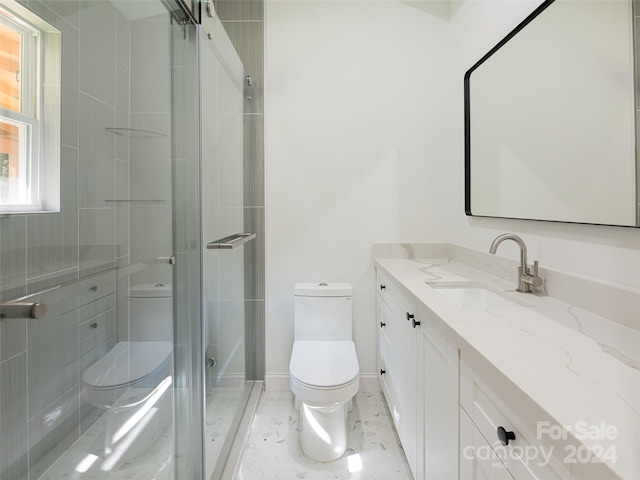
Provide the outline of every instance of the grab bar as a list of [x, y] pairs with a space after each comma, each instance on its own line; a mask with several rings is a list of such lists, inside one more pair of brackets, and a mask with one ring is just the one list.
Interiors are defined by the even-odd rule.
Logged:
[[40, 319], [44, 317], [47, 311], [46, 303], [6, 303], [1, 305], [0, 306], [0, 319], [11, 318], [36, 319]]
[[238, 234], [231, 235], [212, 242], [208, 243], [206, 249], [232, 249], [244, 244], [252, 240], [256, 237], [256, 233], [236, 233]]

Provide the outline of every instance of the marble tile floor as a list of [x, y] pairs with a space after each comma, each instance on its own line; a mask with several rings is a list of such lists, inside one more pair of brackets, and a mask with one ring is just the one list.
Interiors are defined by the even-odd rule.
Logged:
[[347, 450], [341, 458], [332, 462], [319, 462], [311, 459], [302, 453], [299, 442], [298, 415], [294, 407], [293, 395], [289, 392], [265, 392], [260, 402], [244, 452], [237, 480], [255, 480], [262, 479], [285, 480], [291, 479], [322, 480], [336, 479], [355, 480], [411, 480], [412, 476], [392, 425], [387, 406], [381, 393], [358, 393], [354, 399], [354, 408], [349, 414], [349, 432]]
[[[37, 480], [60, 480], [64, 479], [83, 480], [120, 480], [129, 479], [152, 480], [172, 480], [175, 476], [173, 460], [174, 456], [174, 436], [173, 423], [170, 419], [172, 408], [169, 401], [167, 405], [155, 412], [153, 420], [149, 422], [140, 436], [142, 440], [138, 440], [118, 459], [118, 449], [114, 447], [112, 455], [105, 454], [105, 435], [110, 426], [109, 412], [104, 414], [54, 463]], [[205, 449], [207, 474], [211, 474], [242, 395], [243, 388], [214, 388], [207, 396], [206, 444]], [[152, 425], [163, 417], [167, 417], [156, 426]], [[115, 430], [111, 424], [111, 431]]]

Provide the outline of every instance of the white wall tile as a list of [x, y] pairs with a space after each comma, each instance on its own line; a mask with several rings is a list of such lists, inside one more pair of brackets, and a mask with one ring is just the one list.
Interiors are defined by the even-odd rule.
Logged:
[[80, 90], [112, 106], [115, 106], [115, 71], [116, 49], [116, 8], [108, 1], [92, 1], [84, 2], [80, 10], [79, 65], [79, 86]]
[[80, 207], [82, 208], [106, 206], [105, 200], [113, 200], [115, 196], [115, 141], [116, 135], [106, 129], [115, 127], [115, 108], [104, 103], [82, 92], [79, 97], [79, 110], [81, 119], [79, 137]]
[[170, 90], [171, 75], [170, 68], [170, 41], [169, 31], [165, 21], [141, 20], [132, 22], [131, 35], [131, 112], [169, 112], [171, 99], [167, 94]]

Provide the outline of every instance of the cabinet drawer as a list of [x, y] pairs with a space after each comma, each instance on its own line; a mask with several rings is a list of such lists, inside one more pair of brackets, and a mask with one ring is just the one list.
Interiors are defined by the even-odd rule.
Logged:
[[[542, 439], [536, 438], [536, 419], [526, 417], [526, 406], [520, 404], [521, 410], [518, 414], [497, 396], [497, 392], [505, 390], [488, 387], [476, 373], [473, 380], [472, 388], [466, 392], [472, 396], [463, 403], [464, 408], [478, 430], [492, 447], [513, 477], [519, 480], [565, 480], [571, 478], [570, 467], [562, 462], [555, 446], [547, 444]], [[497, 430], [499, 426], [515, 435], [515, 440], [509, 440], [508, 445], [503, 445], [499, 440]]]
[[399, 416], [398, 412], [399, 410], [397, 390], [394, 381], [394, 366], [390, 357], [390, 347], [386, 341], [381, 341], [379, 345], [380, 351], [380, 370], [378, 373], [379, 382], [385, 398], [388, 407], [396, 427], [398, 426]]
[[393, 344], [394, 338], [394, 331], [396, 327], [396, 322], [392, 311], [386, 302], [378, 296], [376, 301], [377, 311], [377, 322], [376, 329], [377, 327], [380, 341], [385, 340], [389, 345]]
[[395, 287], [387, 275], [381, 270], [377, 269], [376, 282], [376, 290], [380, 297], [387, 305], [391, 310], [392, 313], [395, 308], [395, 297], [396, 289]]
[[482, 480], [486, 479], [497, 480], [513, 480], [514, 478], [509, 472], [507, 468], [498, 455], [477, 428], [466, 413], [464, 409], [460, 408], [460, 478], [467, 480]]

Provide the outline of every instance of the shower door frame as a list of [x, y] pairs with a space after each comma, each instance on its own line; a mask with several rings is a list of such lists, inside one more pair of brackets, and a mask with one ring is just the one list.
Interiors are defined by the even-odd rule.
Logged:
[[205, 479], [204, 436], [204, 369], [202, 363], [204, 359], [202, 309], [202, 287], [201, 200], [199, 176], [201, 169], [200, 141], [199, 64], [200, 52], [199, 29], [189, 11], [181, 0], [174, 0], [183, 16], [172, 17], [172, 122], [173, 140], [172, 187], [173, 191], [172, 226], [175, 264], [173, 269], [174, 301], [174, 459], [175, 479]]

